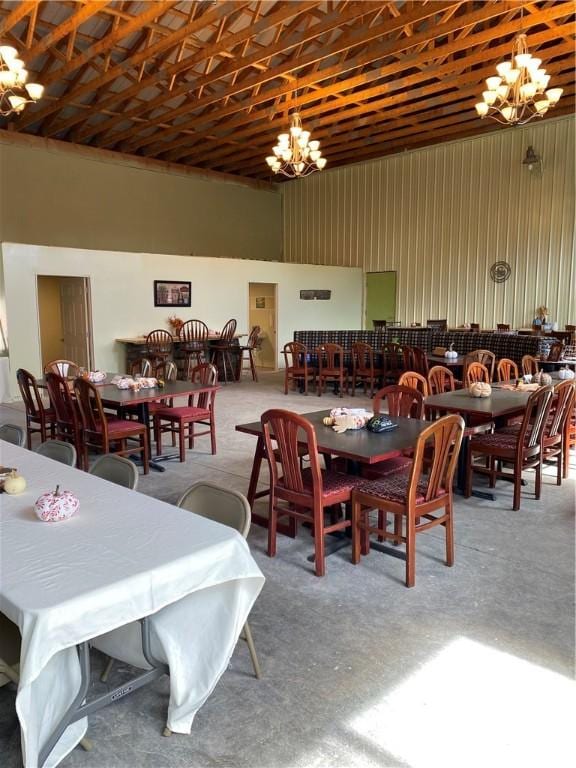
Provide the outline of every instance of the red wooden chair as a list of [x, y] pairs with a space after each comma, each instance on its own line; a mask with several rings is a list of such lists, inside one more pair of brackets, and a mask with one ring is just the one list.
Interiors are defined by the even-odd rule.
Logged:
[[454, 375], [451, 370], [443, 366], [440, 365], [434, 366], [429, 370], [428, 377], [429, 390], [431, 395], [439, 394], [450, 391], [454, 391], [456, 388], [456, 384]]
[[240, 354], [238, 364], [237, 379], [240, 380], [244, 367], [244, 360], [248, 360], [253, 382], [254, 381], [258, 382], [258, 377], [255, 365], [254, 356], [254, 351], [257, 347], [259, 343], [259, 336], [262, 328], [256, 324], [251, 331], [246, 344], [239, 347]]
[[48, 362], [44, 367], [44, 373], [53, 373], [64, 378], [73, 379], [78, 375], [79, 367], [75, 362], [63, 359], [59, 359]]
[[572, 416], [576, 400], [576, 383], [572, 380], [566, 380], [554, 386], [554, 395], [551, 406], [550, 415], [544, 431], [543, 444], [543, 460], [547, 461], [556, 458], [557, 464], [557, 485], [561, 485], [563, 475], [564, 445], [566, 438], [566, 428]]
[[179, 329], [178, 336], [181, 343], [181, 349], [184, 354], [186, 359], [185, 378], [188, 379], [194, 364], [199, 365], [204, 362], [208, 351], [208, 340], [209, 330], [207, 325], [202, 320], [193, 319], [184, 323]]
[[429, 371], [429, 366], [427, 354], [424, 350], [416, 346], [412, 346], [413, 363], [412, 370], [417, 372], [424, 376], [427, 376]]
[[393, 343], [387, 343], [382, 346], [382, 382], [385, 387], [388, 384], [397, 384], [400, 377], [404, 370], [404, 356], [403, 349], [399, 344]]
[[369, 344], [362, 342], [354, 342], [351, 347], [353, 368], [352, 372], [351, 393], [355, 397], [356, 385], [362, 382], [365, 396], [369, 385], [370, 388], [370, 397], [373, 397], [376, 384], [381, 375], [381, 370], [375, 365], [373, 348]]
[[[382, 401], [386, 400], [389, 417], [406, 417], [424, 419], [424, 397], [421, 392], [406, 386], [396, 385], [390, 385], [379, 390], [373, 398], [373, 412], [379, 415], [382, 411]], [[413, 451], [410, 449], [403, 453], [373, 464], [361, 467], [362, 477], [376, 479], [408, 467], [412, 462]]]
[[75, 447], [77, 456], [77, 466], [81, 469], [85, 468], [85, 453], [82, 436], [82, 424], [77, 402], [71, 393], [69, 381], [54, 372], [48, 372], [45, 376], [50, 403], [56, 417], [56, 435], [57, 439], [70, 443]]
[[344, 366], [344, 350], [341, 345], [333, 343], [327, 343], [319, 346], [316, 350], [318, 358], [318, 374], [317, 395], [321, 396], [328, 381], [332, 381], [338, 384], [340, 397], [343, 397], [344, 391], [348, 392], [348, 375]]
[[479, 362], [474, 361], [469, 363], [466, 367], [466, 371], [464, 379], [464, 385], [467, 389], [473, 384], [479, 382], [490, 383], [491, 381], [490, 372], [486, 366]]
[[517, 364], [512, 360], [505, 358], [499, 360], [497, 367], [497, 378], [498, 382], [509, 382], [519, 378], [519, 373]]
[[479, 363], [485, 366], [489, 373], [488, 384], [494, 379], [495, 364], [496, 354], [490, 350], [478, 349], [469, 353], [465, 356], [463, 370], [463, 379], [465, 382], [468, 368], [472, 363]]
[[[81, 449], [84, 456], [84, 465], [88, 466], [88, 449], [92, 448], [104, 454], [113, 452], [122, 455], [141, 453], [144, 475], [149, 473], [149, 464], [148, 426], [139, 422], [107, 416], [104, 411], [98, 388], [88, 380], [77, 378], [74, 383], [74, 390], [78, 404], [82, 421], [83, 444]], [[132, 445], [128, 448], [128, 439], [135, 439], [139, 440], [139, 446]]]
[[524, 355], [521, 362], [522, 374], [525, 375], [535, 375], [539, 370], [539, 364], [538, 360], [534, 357], [530, 355]]
[[228, 383], [227, 366], [229, 367], [232, 381], [236, 380], [236, 371], [233, 365], [231, 356], [233, 352], [237, 351], [237, 347], [234, 346], [234, 341], [237, 325], [236, 319], [230, 319], [225, 325], [218, 340], [212, 346], [212, 362], [218, 373], [219, 367], [219, 363], [221, 363], [224, 382]]
[[[532, 468], [536, 470], [536, 480], [535, 491], [536, 499], [540, 499], [543, 455], [543, 437], [553, 394], [553, 387], [543, 387], [530, 395], [523, 420], [519, 429], [509, 427], [492, 433], [473, 436], [469, 442], [465, 497], [471, 496], [472, 472], [487, 474], [490, 479], [490, 487], [495, 487], [497, 477], [512, 477], [514, 484], [513, 510], [518, 510], [520, 506], [522, 471]], [[489, 457], [489, 466], [484, 466], [474, 464], [474, 456]], [[505, 473], [502, 466], [504, 462], [513, 465], [512, 473]]]
[[410, 370], [403, 373], [400, 377], [398, 383], [400, 386], [404, 386], [419, 391], [424, 397], [428, 397], [429, 393], [428, 381], [427, 381], [426, 377], [414, 371]]
[[[178, 436], [180, 462], [184, 462], [186, 450], [185, 445], [186, 437], [190, 449], [194, 448], [195, 437], [211, 434], [211, 453], [216, 454], [215, 409], [216, 388], [211, 390], [189, 395], [188, 406], [162, 407], [156, 410], [154, 414], [154, 432], [157, 454], [162, 454], [162, 433], [169, 432]], [[218, 378], [216, 366], [209, 363], [204, 363], [192, 369], [190, 378], [191, 382], [207, 386], [215, 386]], [[199, 432], [195, 431], [195, 425], [199, 424], [209, 428]]]
[[146, 338], [145, 344], [147, 348], [147, 352], [146, 357], [151, 360], [153, 366], [172, 357], [173, 351], [173, 338], [172, 334], [164, 329], [155, 329], [148, 334]]
[[49, 430], [51, 438], [55, 438], [56, 422], [56, 414], [53, 408], [47, 407], [43, 401], [34, 376], [29, 372], [24, 369], [18, 369], [17, 374], [17, 380], [25, 407], [26, 417], [27, 448], [31, 450], [32, 440], [32, 434], [39, 433], [41, 438], [41, 442], [46, 442]]
[[[445, 528], [446, 565], [452, 566], [454, 560], [452, 483], [465, 424], [459, 415], [449, 415], [433, 423], [420, 434], [416, 444], [413, 461], [409, 469], [392, 474], [378, 480], [367, 481], [354, 489], [352, 496], [352, 526], [353, 540], [352, 563], [357, 564], [360, 560], [360, 556], [369, 554], [371, 533], [377, 534], [380, 539], [405, 544], [406, 573], [405, 581], [407, 588], [415, 585], [415, 535], [438, 525]], [[388, 512], [392, 513], [396, 520], [393, 532], [387, 530], [386, 517]], [[370, 524], [369, 513], [376, 508], [380, 512], [376, 526]], [[425, 454], [430, 463], [425, 469]]]
[[[315, 543], [315, 572], [317, 576], [325, 576], [324, 537], [331, 532], [343, 530], [350, 526], [350, 520], [343, 517], [326, 525], [325, 518], [326, 510], [349, 501], [354, 487], [360, 482], [361, 478], [321, 469], [314, 427], [303, 417], [287, 410], [273, 409], [262, 414], [261, 419], [271, 480], [268, 525], [268, 555], [273, 558], [276, 554], [276, 546], [278, 518], [286, 516], [293, 520], [311, 524]], [[302, 445], [309, 456], [310, 468], [302, 469], [299, 458]]]
[[570, 414], [567, 419], [565, 427], [563, 449], [563, 477], [568, 478], [570, 466], [570, 450], [576, 446], [576, 400], [575, 400]]
[[375, 414], [381, 413], [382, 405], [382, 399], [387, 401], [389, 415], [395, 417], [408, 417], [424, 419], [424, 397], [421, 392], [410, 387], [398, 385], [392, 385], [380, 389], [375, 395], [373, 399], [373, 410]]
[[308, 386], [310, 379], [314, 387], [317, 374], [317, 368], [309, 365], [309, 355], [307, 347], [303, 344], [299, 342], [289, 342], [284, 345], [283, 349], [283, 353], [285, 361], [285, 371], [284, 394], [288, 395], [288, 388], [290, 381], [294, 387], [298, 381], [300, 383], [305, 395], [308, 395]]

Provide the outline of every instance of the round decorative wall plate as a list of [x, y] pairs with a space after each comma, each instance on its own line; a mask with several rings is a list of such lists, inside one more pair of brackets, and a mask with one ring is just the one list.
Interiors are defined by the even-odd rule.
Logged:
[[502, 283], [508, 280], [511, 274], [511, 266], [505, 261], [496, 261], [490, 268], [490, 276], [493, 282], [498, 283]]

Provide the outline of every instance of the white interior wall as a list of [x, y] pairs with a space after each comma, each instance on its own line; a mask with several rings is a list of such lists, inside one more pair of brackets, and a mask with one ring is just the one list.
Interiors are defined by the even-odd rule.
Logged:
[[[39, 375], [41, 368], [37, 300], [37, 275], [84, 276], [90, 278], [91, 288], [95, 365], [102, 370], [118, 371], [123, 368], [124, 348], [114, 339], [142, 335], [157, 327], [168, 327], [166, 320], [175, 310], [153, 307], [153, 280], [190, 280], [192, 284], [192, 307], [180, 309], [177, 313], [182, 319], [200, 318], [211, 328], [220, 329], [231, 316], [237, 318], [239, 332], [248, 332], [249, 282], [278, 283], [278, 338], [279, 354], [284, 343], [292, 339], [294, 330], [361, 328], [362, 269], [216, 258], [172, 256], [4, 243], [2, 247], [6, 296], [7, 327], [11, 377], [11, 397], [16, 395], [15, 371], [21, 367]], [[301, 301], [299, 295], [300, 289], [331, 289], [331, 301]]]

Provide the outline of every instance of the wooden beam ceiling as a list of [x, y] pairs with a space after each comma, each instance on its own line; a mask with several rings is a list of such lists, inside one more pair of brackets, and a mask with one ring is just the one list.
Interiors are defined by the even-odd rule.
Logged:
[[530, 51], [538, 54], [551, 77], [551, 86], [566, 89], [550, 117], [574, 112], [575, 33], [574, 4], [569, 0], [421, 0], [417, 1], [343, 0], [101, 0], [26, 1], [0, 0], [0, 40], [17, 47], [33, 79], [46, 85], [45, 97], [18, 116], [0, 120], [0, 127], [25, 134], [47, 137], [177, 164], [257, 179], [274, 180], [264, 162], [279, 133], [286, 130], [291, 109], [299, 107], [305, 127], [319, 140], [330, 168], [410, 148], [482, 133], [498, 126], [491, 120], [479, 120], [473, 107], [498, 62], [509, 57], [512, 39], [520, 31], [527, 32]]

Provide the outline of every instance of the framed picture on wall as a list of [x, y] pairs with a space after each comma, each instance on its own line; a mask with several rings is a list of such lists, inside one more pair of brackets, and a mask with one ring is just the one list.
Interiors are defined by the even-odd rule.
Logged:
[[255, 300], [255, 308], [258, 309], [265, 309], [266, 307], [266, 298], [264, 297], [256, 297]]
[[154, 307], [191, 307], [191, 282], [183, 281], [185, 282], [168, 281], [154, 280]]

